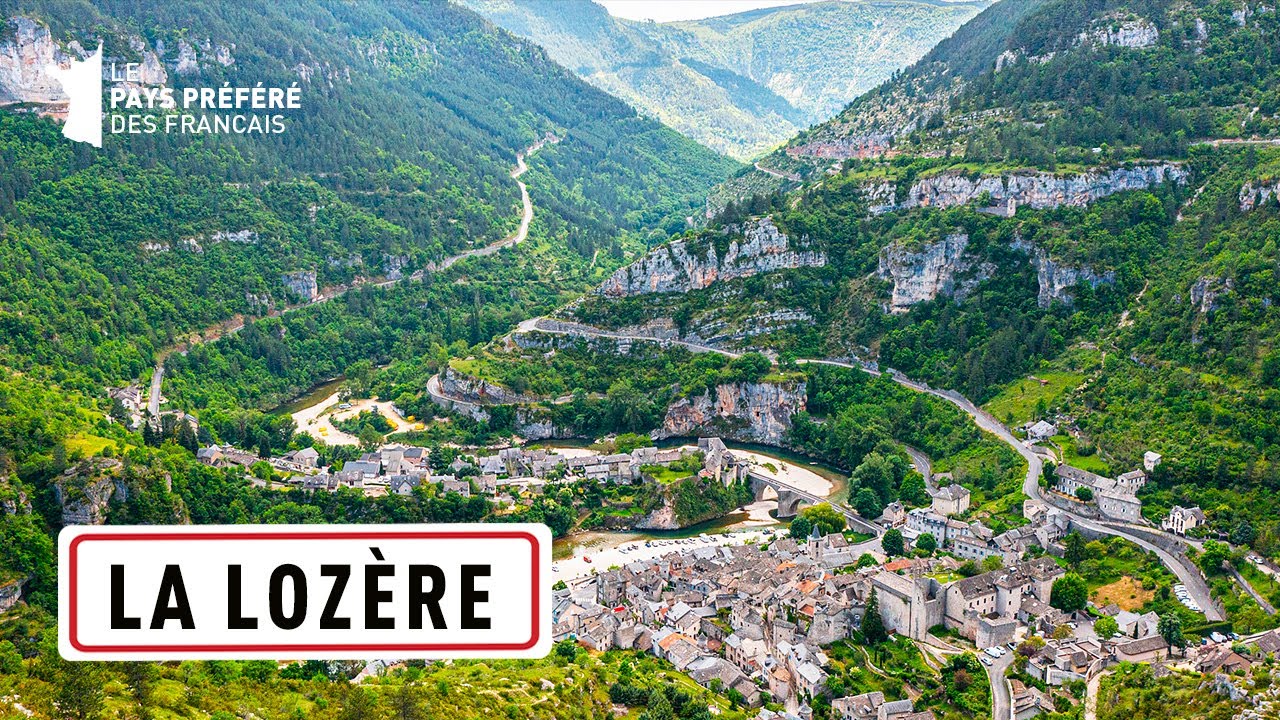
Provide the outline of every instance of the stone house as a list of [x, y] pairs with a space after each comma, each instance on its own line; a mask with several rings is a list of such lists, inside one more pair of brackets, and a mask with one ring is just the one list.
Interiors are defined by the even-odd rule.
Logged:
[[1197, 506], [1188, 507], [1174, 506], [1166, 517], [1161, 520], [1161, 529], [1180, 535], [1185, 535], [1190, 530], [1204, 525], [1206, 521], [1205, 513]]
[[971, 492], [959, 484], [953, 483], [929, 492], [932, 498], [931, 508], [937, 513], [944, 516], [959, 515], [967, 511], [970, 506]]

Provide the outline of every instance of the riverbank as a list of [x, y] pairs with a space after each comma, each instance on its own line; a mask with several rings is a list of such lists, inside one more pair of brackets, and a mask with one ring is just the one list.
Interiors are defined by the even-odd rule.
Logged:
[[618, 538], [617, 544], [594, 549], [589, 545], [583, 545], [581, 552], [553, 562], [553, 578], [570, 583], [627, 563], [654, 559], [671, 552], [698, 548], [761, 543], [787, 532], [782, 526], [769, 528], [745, 529], [715, 534], [707, 533], [688, 537], [666, 536], [655, 536], [647, 537], [638, 533], [598, 533]]

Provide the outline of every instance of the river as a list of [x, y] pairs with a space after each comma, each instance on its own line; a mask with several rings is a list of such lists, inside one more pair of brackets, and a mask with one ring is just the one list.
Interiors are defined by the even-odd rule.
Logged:
[[[771, 513], [776, 507], [776, 500], [763, 500], [719, 518], [675, 531], [614, 531], [594, 530], [578, 532], [555, 540], [552, 551], [559, 576], [569, 579], [588, 574], [593, 567], [602, 570], [614, 564], [658, 555], [680, 548], [676, 544], [645, 547], [647, 541], [697, 540], [684, 545], [724, 544], [744, 541], [785, 527], [786, 523], [778, 521]], [[820, 495], [839, 498], [847, 491], [847, 476], [834, 467], [778, 448], [753, 444], [725, 442], [730, 449], [751, 456], [756, 463], [767, 462], [781, 474], [791, 471], [786, 481], [805, 486]], [[556, 441], [537, 444], [550, 449], [583, 450], [589, 443], [581, 441]], [[665, 440], [657, 444], [666, 447], [676, 447], [696, 442], [689, 438]], [[811, 484], [815, 480], [824, 484], [820, 491]], [[635, 548], [623, 553], [623, 548]]]

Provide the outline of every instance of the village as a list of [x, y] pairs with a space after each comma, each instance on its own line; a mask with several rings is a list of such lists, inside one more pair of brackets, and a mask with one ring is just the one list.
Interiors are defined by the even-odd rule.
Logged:
[[[953, 556], [887, 558], [877, 540], [851, 544], [842, 533], [815, 534], [799, 540], [779, 535], [760, 544], [694, 547], [630, 562], [560, 586], [555, 594], [554, 631], [556, 640], [571, 639], [594, 650], [626, 649], [652, 653], [707, 687], [723, 689], [758, 711], [760, 720], [806, 720], [812, 716], [812, 701], [827, 692], [829, 646], [860, 634], [868, 608], [874, 608], [887, 632], [913, 641], [923, 655], [937, 663], [962, 653], [975, 653], [988, 671], [993, 689], [1007, 687], [1010, 716], [1020, 720], [1059, 710], [1069, 686], [1091, 682], [1121, 662], [1152, 664], [1158, 674], [1184, 669], [1216, 677], [1223, 693], [1241, 693], [1249, 669], [1280, 651], [1280, 630], [1244, 637], [1213, 632], [1202, 644], [1179, 650], [1164, 639], [1157, 614], [1126, 611], [1114, 604], [1065, 612], [1049, 605], [1054, 586], [1067, 572], [1052, 555], [1017, 561], [988, 572], [952, 580], [963, 561]], [[880, 691], [830, 699], [833, 715], [843, 719], [930, 720], [932, 711], [916, 711], [910, 697], [888, 698]], [[1050, 509], [1036, 528], [1040, 538], [1058, 538], [1071, 525]], [[1048, 539], [1043, 549], [1060, 554], [1064, 549], [1057, 539]], [[1021, 679], [1004, 678], [1016, 661]], [[1115, 632], [1097, 633], [1104, 617]]]
[[[557, 561], [552, 623], [555, 641], [569, 640], [598, 651], [621, 649], [654, 654], [702, 685], [757, 709], [760, 720], [809, 720], [820, 696], [839, 719], [928, 720], [936, 716], [909, 696], [891, 697], [879, 691], [830, 698], [831, 646], [860, 638], [870, 608], [889, 635], [912, 643], [932, 665], [970, 652], [986, 668], [996, 716], [1024, 720], [1083, 701], [1079, 692], [1123, 662], [1150, 664], [1158, 674], [1186, 670], [1211, 675], [1223, 694], [1246, 695], [1251, 667], [1280, 651], [1280, 630], [1246, 637], [1214, 631], [1191, 648], [1171, 645], [1158, 614], [1091, 602], [1070, 612], [1054, 606], [1054, 586], [1067, 575], [1064, 540], [1073, 532], [1094, 539], [1111, 534], [1086, 521], [1147, 528], [1138, 494], [1162, 459], [1148, 451], [1142, 467], [1111, 479], [1068, 464], [1046, 464], [1042, 492], [1021, 502], [1022, 524], [998, 533], [972, 515], [972, 492], [943, 474], [927, 477], [929, 505], [911, 508], [892, 501], [877, 519], [861, 519], [873, 533], [814, 532], [807, 537], [790, 537], [771, 520], [773, 530], [623, 544], [603, 554]], [[213, 467], [241, 468], [256, 485], [321, 492], [351, 488], [369, 497], [410, 494], [427, 484], [437, 493], [487, 497], [501, 508], [528, 504], [553, 485], [584, 482], [618, 485], [642, 485], [667, 469], [730, 484], [760, 470], [716, 436], [678, 448], [637, 447], [628, 452], [514, 446], [458, 453], [446, 466], [433, 466], [427, 448], [394, 444], [374, 448], [336, 467], [324, 466], [316, 448], [304, 447], [268, 457], [228, 445], [208, 445], [196, 451], [199, 461]], [[1201, 508], [1174, 506], [1158, 525], [1163, 534], [1184, 538], [1206, 522]], [[1179, 583], [1172, 589], [1178, 601], [1195, 614], [1211, 608], [1211, 601]], [[1023, 428], [1027, 447], [1042, 453], [1038, 443], [1056, 430], [1042, 421]], [[887, 553], [885, 537], [899, 535], [904, 549]], [[263, 463], [270, 467], [269, 481], [253, 469]]]
[[546, 484], [586, 481], [632, 485], [643, 481], [647, 471], [671, 466], [682, 461], [697, 460], [698, 469], [693, 474], [727, 483], [743, 479], [747, 465], [738, 462], [719, 438], [701, 438], [696, 446], [665, 449], [641, 447], [626, 453], [565, 455], [548, 449], [503, 448], [490, 455], [460, 455], [449, 464], [449, 474], [433, 473], [428, 463], [428, 450], [417, 446], [389, 445], [360, 455], [358, 459], [345, 462], [339, 470], [318, 466], [320, 454], [310, 446], [265, 459], [251, 452], [226, 445], [213, 445], [197, 450], [197, 459], [213, 467], [240, 466], [247, 469], [264, 460], [285, 479], [282, 486], [321, 491], [335, 491], [339, 488], [355, 488], [372, 498], [389, 494], [408, 495], [422, 484], [436, 484], [441, 493], [455, 493], [469, 498], [473, 492], [485, 495], [500, 503], [512, 504], [525, 495], [541, 493]]

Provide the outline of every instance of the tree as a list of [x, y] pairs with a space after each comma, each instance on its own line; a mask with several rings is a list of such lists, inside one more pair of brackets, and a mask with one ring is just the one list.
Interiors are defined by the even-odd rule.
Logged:
[[1203, 549], [1198, 561], [1200, 567], [1206, 575], [1214, 575], [1222, 573], [1224, 565], [1230, 557], [1230, 548], [1227, 544], [1213, 540], [1206, 540]]
[[[104, 696], [102, 670], [98, 664], [85, 662], [69, 662], [59, 658], [53, 661], [56, 669], [54, 675], [55, 694], [54, 703], [64, 717], [76, 720], [87, 720], [100, 717], [104, 704]], [[54, 649], [52, 653], [56, 655], [58, 650]]]
[[1076, 488], [1075, 495], [1076, 497], [1083, 502], [1089, 502], [1093, 500], [1094, 496], [1092, 489], [1084, 486]]
[[676, 720], [676, 715], [671, 703], [661, 688], [654, 688], [650, 694], [646, 709], [640, 716], [645, 720]]
[[885, 641], [888, 635], [880, 614], [877, 592], [873, 587], [867, 603], [860, 627], [863, 637], [868, 644], [875, 645]]
[[846, 526], [845, 517], [836, 510], [828, 503], [821, 503], [803, 509], [799, 515], [808, 519], [818, 530], [820, 535], [824, 535], [843, 531]]
[[1064, 539], [1064, 545], [1065, 549], [1064, 558], [1072, 568], [1078, 567], [1080, 563], [1087, 559], [1088, 555], [1086, 551], [1086, 541], [1082, 535], [1077, 531], [1073, 530]]
[[341, 703], [341, 708], [338, 714], [339, 720], [367, 720], [378, 717], [378, 708], [376, 699], [372, 692], [362, 687], [348, 685], [343, 692]]
[[414, 685], [406, 683], [402, 685], [392, 694], [391, 701], [393, 713], [396, 720], [427, 720], [427, 716], [422, 707], [421, 696], [421, 690]]
[[1096, 621], [1094, 627], [1095, 632], [1099, 638], [1105, 639], [1110, 638], [1119, 632], [1118, 622], [1112, 616], [1103, 616]]
[[1158, 621], [1157, 630], [1158, 634], [1169, 644], [1171, 649], [1175, 646], [1183, 650], [1186, 646], [1186, 641], [1183, 635], [1183, 631], [1181, 618], [1175, 613], [1170, 613], [1160, 616]]
[[905, 547], [903, 537], [900, 531], [896, 528], [892, 528], [886, 532], [882, 538], [882, 547], [885, 553], [891, 556], [899, 556], [905, 554]]
[[7, 675], [12, 676], [17, 675], [23, 670], [22, 656], [13, 643], [8, 640], [0, 641], [0, 675]]
[[990, 555], [983, 559], [981, 566], [983, 572], [993, 572], [1002, 569], [1004, 566], [1004, 562], [1002, 557], [998, 555]]
[[1088, 588], [1084, 578], [1074, 572], [1069, 572], [1054, 582], [1051, 590], [1050, 601], [1051, 606], [1065, 612], [1071, 612], [1083, 609], [1087, 605], [1088, 593]]
[[1253, 526], [1246, 520], [1242, 520], [1232, 532], [1230, 538], [1232, 544], [1239, 545], [1252, 545], [1258, 536]]
[[925, 480], [919, 472], [911, 471], [904, 477], [899, 490], [899, 497], [902, 502], [910, 506], [917, 507], [928, 505], [930, 501], [927, 491]]
[[[151, 717], [154, 691], [154, 687], [159, 678], [159, 672], [157, 667], [154, 663], [146, 662], [125, 662], [123, 666], [126, 681], [138, 705], [140, 718], [146, 719]], [[272, 664], [273, 672], [276, 665]]]
[[791, 538], [802, 540], [808, 537], [811, 533], [813, 529], [813, 523], [806, 517], [802, 514], [792, 520], [789, 527], [789, 533]]
[[869, 553], [863, 553], [858, 559], [855, 565], [855, 570], [867, 567], [873, 567], [879, 565], [878, 561], [874, 556]]
[[924, 533], [917, 538], [916, 547], [920, 550], [930, 554], [936, 551], [937, 547], [937, 542], [935, 537], [930, 533]]
[[853, 501], [853, 508], [861, 515], [866, 518], [871, 519], [879, 517], [883, 512], [884, 506], [880, 498], [874, 491], [866, 487], [862, 487], [856, 494]]

